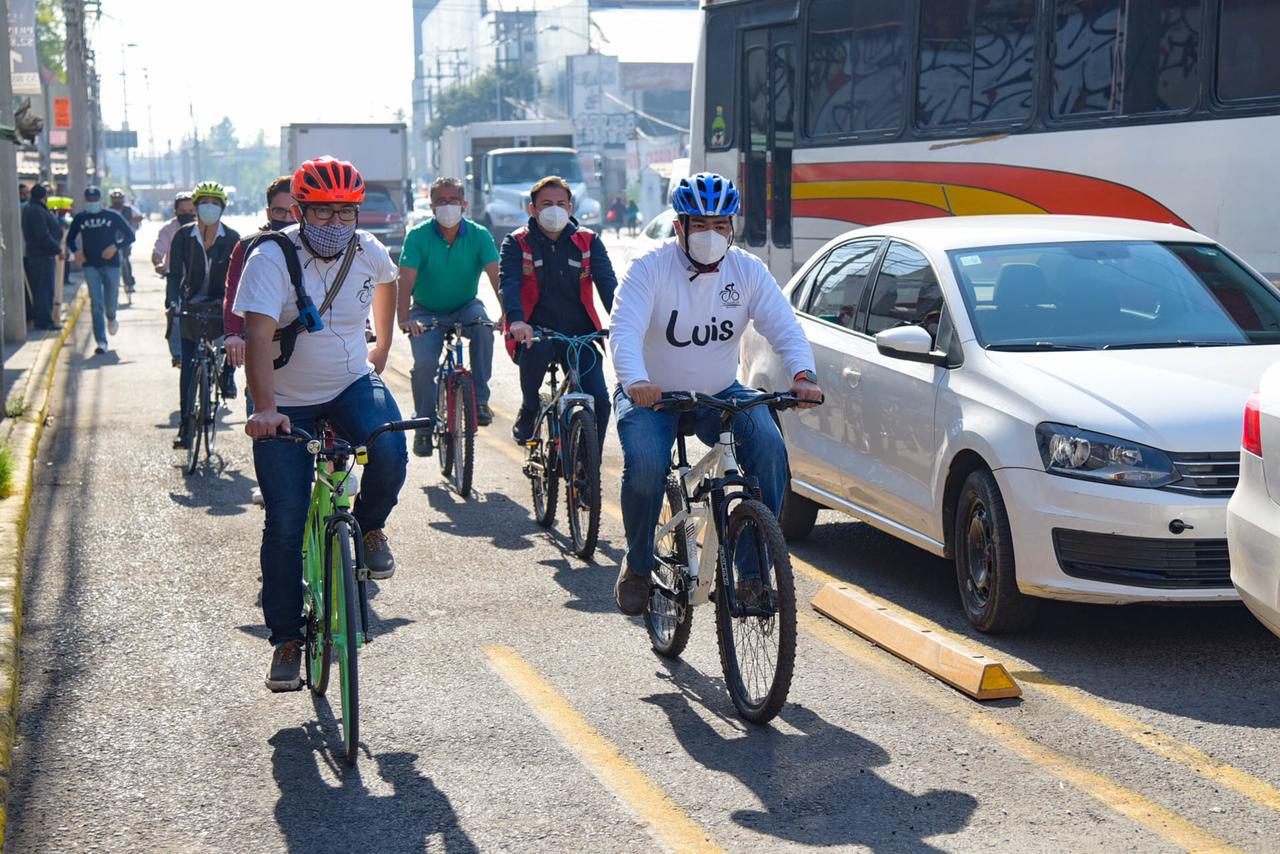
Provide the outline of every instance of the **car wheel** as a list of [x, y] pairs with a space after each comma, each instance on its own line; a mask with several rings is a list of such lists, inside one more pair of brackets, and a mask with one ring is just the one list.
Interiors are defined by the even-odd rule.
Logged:
[[968, 619], [978, 630], [989, 633], [1011, 632], [1028, 628], [1035, 619], [1036, 601], [1020, 592], [1017, 588], [1013, 542], [1004, 502], [992, 472], [982, 469], [970, 474], [962, 486], [957, 500], [953, 538], [956, 571], [960, 597]]
[[815, 524], [820, 505], [808, 498], [789, 489], [784, 497], [780, 513], [778, 518], [785, 540], [789, 542], [801, 540], [810, 534]]

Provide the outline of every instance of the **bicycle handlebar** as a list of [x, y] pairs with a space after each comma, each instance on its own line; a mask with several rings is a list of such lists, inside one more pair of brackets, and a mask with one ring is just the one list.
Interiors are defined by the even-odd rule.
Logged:
[[802, 399], [790, 392], [763, 393], [753, 398], [740, 400], [725, 400], [714, 396], [696, 392], [669, 392], [653, 404], [654, 409], [666, 408], [675, 411], [688, 411], [700, 406], [706, 406], [730, 414], [735, 414], [762, 405], [766, 405], [775, 410], [785, 410], [807, 403], [821, 405], [825, 399], [810, 401]]
[[[435, 424], [431, 418], [418, 418], [386, 423], [378, 427], [360, 445], [352, 445], [344, 440], [334, 437], [335, 449], [340, 450], [344, 453], [349, 453], [369, 446], [381, 435], [386, 432], [406, 432], [410, 430], [429, 429]], [[312, 435], [300, 427], [292, 426], [290, 433], [258, 438], [254, 441], [283, 441], [298, 444], [304, 444], [321, 441], [320, 438]], [[320, 453], [318, 449], [312, 453]]]
[[530, 343], [537, 343], [547, 340], [562, 340], [567, 342], [584, 344], [609, 337], [609, 329], [603, 329], [579, 336], [571, 336], [543, 327], [533, 327], [534, 333]]
[[495, 322], [486, 319], [460, 323], [448, 323], [437, 320], [433, 321], [429, 324], [418, 322], [423, 332], [439, 329], [453, 330], [458, 329], [465, 329], [477, 327], [486, 327], [492, 330], [495, 326]]

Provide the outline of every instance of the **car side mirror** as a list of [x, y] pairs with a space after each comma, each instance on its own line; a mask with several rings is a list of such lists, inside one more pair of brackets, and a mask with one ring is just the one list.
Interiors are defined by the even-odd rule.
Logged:
[[917, 325], [906, 325], [883, 331], [876, 335], [875, 339], [878, 352], [888, 357], [929, 364], [940, 365], [947, 360], [947, 353], [934, 350], [933, 339], [927, 330]]

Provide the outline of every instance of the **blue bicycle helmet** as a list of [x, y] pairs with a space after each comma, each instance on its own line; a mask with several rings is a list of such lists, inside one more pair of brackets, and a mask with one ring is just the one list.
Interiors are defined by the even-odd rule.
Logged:
[[671, 203], [677, 214], [703, 216], [737, 215], [740, 209], [740, 194], [730, 179], [715, 173], [703, 172], [688, 178], [682, 178], [671, 194]]

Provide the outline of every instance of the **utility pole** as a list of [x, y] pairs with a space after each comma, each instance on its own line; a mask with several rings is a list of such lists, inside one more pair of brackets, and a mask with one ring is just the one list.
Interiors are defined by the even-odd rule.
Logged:
[[157, 156], [155, 147], [154, 132], [152, 118], [151, 90], [149, 84], [149, 67], [143, 66], [143, 72], [145, 85], [147, 110], [148, 144], [148, 153], [150, 166], [149, 171], [149, 177], [153, 192], [158, 183]]
[[[136, 43], [121, 43], [121, 69], [120, 73], [122, 92], [122, 130], [126, 131], [130, 130], [127, 110], [128, 108], [126, 58], [126, 48], [136, 47]], [[123, 148], [124, 157], [125, 186], [131, 189], [131, 163], [130, 150], [127, 145]]]
[[189, 102], [189, 114], [191, 119], [193, 135], [192, 146], [193, 174], [192, 186], [201, 181], [203, 172], [201, 163], [199, 130], [194, 113], [194, 104]]
[[83, 0], [62, 0], [67, 36], [66, 63], [68, 84], [70, 91], [72, 114], [71, 126], [68, 130], [68, 193], [74, 199], [81, 200], [88, 181], [87, 153], [92, 121], [88, 85], [88, 73]]
[[[0, 362], [2, 362], [5, 342], [15, 343], [25, 341], [27, 336], [23, 269], [21, 260], [23, 253], [17, 199], [17, 144], [6, 140], [0, 140], [0, 205], [0, 295]], [[0, 62], [0, 104], [4, 105], [5, 121], [11, 121], [13, 100], [11, 81], [11, 67], [9, 62]], [[10, 53], [9, 27], [0, 28], [0, 56], [8, 57]], [[0, 0], [0, 21], [8, 22], [7, 0]]]

